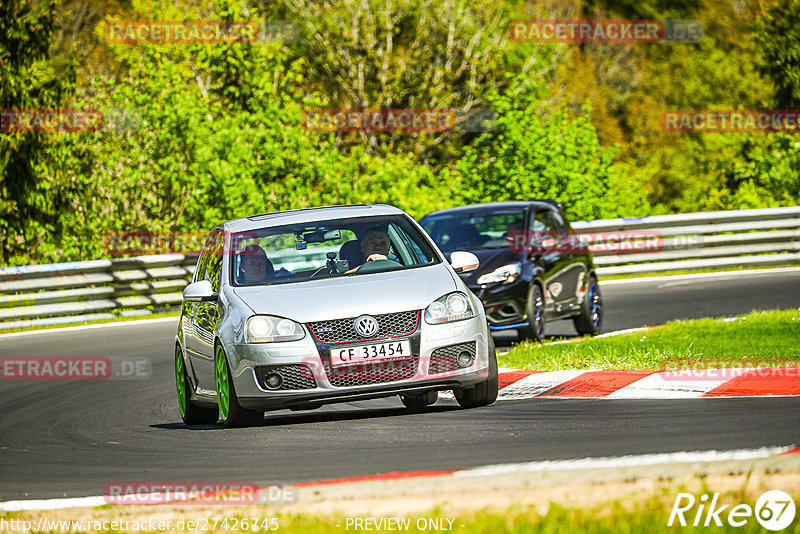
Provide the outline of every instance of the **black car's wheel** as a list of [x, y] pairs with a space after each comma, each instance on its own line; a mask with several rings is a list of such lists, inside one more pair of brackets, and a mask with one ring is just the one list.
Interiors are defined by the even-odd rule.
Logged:
[[494, 340], [490, 334], [488, 337], [488, 347], [489, 367], [487, 379], [470, 388], [464, 388], [459, 391], [454, 392], [459, 405], [464, 408], [472, 408], [490, 405], [496, 401], [498, 394], [499, 385], [498, 376], [498, 370]]
[[181, 417], [184, 423], [188, 425], [193, 425], [214, 424], [218, 419], [218, 410], [214, 408], [201, 407], [194, 404], [189, 398], [190, 384], [185, 364], [180, 346], [176, 344], [175, 365], [176, 380], [178, 401]]
[[438, 399], [438, 392], [433, 391], [422, 394], [423, 395], [411, 396], [401, 395], [400, 397], [403, 404], [412, 411], [420, 411], [435, 403]]
[[544, 338], [545, 322], [544, 313], [544, 299], [542, 289], [537, 283], [533, 283], [529, 289], [526, 313], [529, 325], [519, 328], [520, 337], [530, 339], [536, 341], [542, 341]]
[[582, 335], [597, 335], [600, 331], [602, 327], [603, 311], [602, 299], [598, 282], [592, 274], [589, 279], [587, 293], [581, 308], [580, 314], [574, 317], [573, 320], [577, 332]]
[[220, 415], [225, 426], [230, 427], [253, 426], [264, 422], [264, 413], [245, 409], [239, 404], [225, 351], [221, 345], [217, 345], [215, 351], [215, 378], [218, 404]]

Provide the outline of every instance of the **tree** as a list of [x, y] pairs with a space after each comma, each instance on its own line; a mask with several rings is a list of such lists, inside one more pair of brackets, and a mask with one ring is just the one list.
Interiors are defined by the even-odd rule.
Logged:
[[[485, 96], [490, 92], [513, 94], [532, 84], [540, 86], [560, 61], [562, 46], [519, 44], [508, 42], [508, 22], [522, 16], [511, 3], [488, 0], [348, 0], [332, 3], [307, 0], [283, 0], [284, 11], [299, 28], [296, 39], [289, 45], [294, 55], [307, 59], [306, 78], [309, 91], [327, 95], [331, 108], [368, 108], [457, 109], [465, 112], [489, 106]], [[337, 140], [345, 150], [358, 145], [374, 153], [385, 154], [407, 151], [436, 168], [459, 156], [461, 147], [473, 140], [475, 136], [445, 132], [398, 135], [361, 133], [337, 134]]]
[[[465, 200], [476, 203], [541, 198], [554, 199], [563, 204], [572, 219], [593, 219], [617, 216], [625, 213], [624, 209], [640, 209], [644, 198], [634, 183], [626, 182], [612, 171], [615, 150], [602, 147], [587, 114], [572, 120], [565, 110], [550, 113], [532, 94], [523, 94], [515, 98], [496, 96], [490, 100], [498, 115], [493, 135], [483, 136], [465, 150], [465, 155], [457, 164], [454, 190], [461, 192]], [[626, 200], [622, 207], [617, 200], [622, 198]]]
[[795, 109], [800, 103], [800, 0], [780, 0], [766, 8], [754, 25], [756, 36], [756, 41], [765, 59], [762, 70], [773, 79], [776, 85], [775, 103], [777, 108], [784, 109]]
[[[50, 52], [52, 37], [59, 24], [59, 0], [33, 3], [29, 0], [3, 0], [0, 4], [0, 100], [0, 110], [41, 109], [59, 108], [66, 100], [74, 82], [74, 69], [70, 59], [62, 56], [52, 57]], [[57, 141], [57, 134], [47, 132], [0, 130], [0, 255], [4, 264], [17, 253], [28, 250], [50, 233], [58, 231], [58, 209], [53, 198], [48, 193], [48, 184], [41, 179], [37, 167], [43, 164], [47, 147]]]

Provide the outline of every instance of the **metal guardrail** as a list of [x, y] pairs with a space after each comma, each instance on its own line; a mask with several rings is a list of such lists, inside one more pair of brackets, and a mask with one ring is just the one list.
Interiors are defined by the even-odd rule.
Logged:
[[742, 210], [655, 216], [627, 219], [614, 219], [580, 222], [571, 225], [578, 232], [600, 233], [606, 237], [614, 237], [617, 231], [616, 248], [621, 249], [620, 243], [628, 243], [637, 239], [657, 239], [656, 251], [638, 252], [631, 246], [625, 253], [615, 254], [608, 240], [592, 246], [599, 276], [651, 273], [678, 270], [713, 269], [740, 267], [758, 267], [800, 264], [800, 206], [792, 207]]
[[[683, 270], [770, 266], [800, 264], [800, 206], [796, 207], [667, 215], [627, 219], [613, 219], [572, 223], [577, 233], [594, 235], [591, 246], [599, 276], [619, 275]], [[167, 254], [151, 256], [5, 268], [0, 269], [0, 330], [28, 326], [51, 325], [127, 316], [141, 316], [177, 309], [181, 301], [181, 292], [193, 275], [197, 257], [183, 254]], [[643, 239], [651, 241], [646, 251], [640, 252], [632, 244]]]
[[180, 254], [152, 256], [3, 268], [0, 272], [0, 330], [30, 326], [51, 325], [128, 316], [142, 316], [178, 308], [182, 298], [181, 292], [193, 276], [197, 257]]

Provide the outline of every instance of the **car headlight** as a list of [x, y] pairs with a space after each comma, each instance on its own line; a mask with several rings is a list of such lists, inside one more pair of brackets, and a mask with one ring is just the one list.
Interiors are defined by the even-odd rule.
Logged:
[[471, 318], [475, 316], [474, 312], [469, 299], [464, 293], [459, 292], [455, 292], [444, 296], [430, 304], [425, 311], [425, 321], [430, 324], [439, 324], [462, 320]]
[[480, 276], [477, 280], [477, 284], [486, 284], [500, 282], [510, 283], [518, 279], [522, 271], [521, 264], [516, 262], [498, 268], [491, 272]]
[[245, 330], [245, 338], [246, 343], [261, 343], [272, 342], [293, 341], [301, 339], [306, 335], [301, 325], [288, 319], [265, 315], [254, 315], [247, 320]]

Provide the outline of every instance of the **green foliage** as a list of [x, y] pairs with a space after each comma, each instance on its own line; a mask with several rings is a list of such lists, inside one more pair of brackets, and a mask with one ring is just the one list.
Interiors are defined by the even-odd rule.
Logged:
[[619, 215], [615, 202], [620, 196], [623, 181], [613, 174], [614, 150], [601, 147], [593, 126], [586, 115], [571, 121], [564, 110], [549, 114], [542, 114], [539, 101], [530, 95], [523, 94], [515, 97], [499, 96], [490, 100], [492, 107], [499, 113], [492, 135], [482, 135], [470, 146], [466, 148], [456, 167], [459, 176], [458, 189], [466, 200], [474, 203], [539, 198], [552, 198], [563, 204], [571, 217], [580, 220], [610, 217]]
[[[33, 3], [29, 0], [5, 0], [0, 3], [0, 110], [56, 108], [63, 102], [65, 92], [69, 90], [73, 79], [72, 65], [69, 58], [49, 56], [54, 32], [58, 27], [60, 2], [56, 0]], [[57, 215], [61, 207], [57, 199], [49, 193], [50, 185], [39, 178], [39, 169], [45, 164], [42, 152], [59, 141], [51, 135], [39, 131], [0, 131], [0, 261], [8, 264], [13, 251], [29, 243], [52, 238], [51, 233], [58, 230]]]
[[[548, 197], [563, 203], [573, 220], [800, 203], [800, 145], [791, 134], [674, 134], [661, 131], [658, 117], [666, 109], [768, 108], [775, 101], [797, 107], [799, 1], [736, 1], [690, 0], [683, 2], [586, 0], [562, 4], [450, 0], [380, 2], [376, 0], [334, 2], [219, 0], [203, 3], [144, 0], [70, 0], [61, 12], [56, 1], [36, 2], [0, 2], [0, 109], [73, 107], [101, 109], [112, 123], [101, 131], [69, 134], [0, 131], [0, 231], [3, 265], [107, 257], [103, 237], [110, 232], [143, 231], [166, 232], [203, 231], [222, 220], [269, 211], [330, 204], [389, 202], [419, 217], [432, 210], [466, 203]], [[578, 18], [676, 18], [701, 20], [707, 36], [697, 44], [616, 45], [612, 44], [561, 45], [508, 42], [507, 22], [523, 18]], [[303, 110], [328, 107], [489, 109], [496, 115], [487, 132], [325, 133], [304, 129]], [[243, 20], [294, 25], [285, 39], [258, 43], [176, 44], [111, 44], [103, 39], [103, 20]]]
[[800, 102], [800, 0], [779, 0], [767, 8], [755, 24], [756, 40], [762, 51], [765, 61], [763, 69], [776, 82], [776, 92], [775, 99], [777, 107], [783, 109], [794, 109]]

